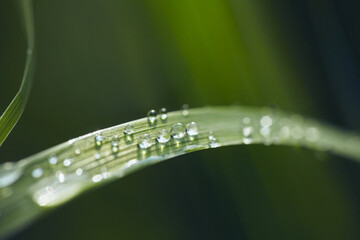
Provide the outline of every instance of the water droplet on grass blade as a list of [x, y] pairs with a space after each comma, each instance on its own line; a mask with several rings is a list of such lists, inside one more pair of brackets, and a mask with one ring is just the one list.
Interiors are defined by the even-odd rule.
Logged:
[[153, 109], [149, 111], [147, 115], [148, 120], [151, 125], [155, 124], [156, 122], [157, 113], [156, 110]]
[[160, 118], [162, 121], [166, 121], [167, 117], [167, 109], [165, 108], [161, 108], [160, 111]]
[[125, 126], [124, 129], [124, 133], [127, 135], [133, 134], [135, 131], [135, 127], [133, 125], [129, 124]]
[[184, 138], [185, 136], [186, 138], [186, 130], [185, 126], [181, 123], [177, 123], [173, 125], [172, 124], [171, 130], [170, 132], [172, 137], [176, 140], [180, 140]]
[[101, 147], [103, 143], [103, 137], [100, 135], [96, 135], [95, 138], [95, 145], [97, 148], [101, 148]]
[[32, 172], [32, 177], [35, 178], [40, 178], [43, 174], [43, 169], [41, 168], [35, 168]]
[[59, 171], [57, 172], [56, 172], [55, 176], [56, 176], [59, 182], [61, 183], [65, 182], [65, 174], [63, 172]]
[[171, 136], [169, 131], [165, 129], [162, 129], [158, 131], [157, 138], [156, 138], [158, 142], [163, 144], [168, 142], [170, 140]]
[[190, 122], [192, 123], [188, 123], [186, 126], [186, 129], [188, 136], [193, 137], [197, 136], [199, 133], [199, 131], [198, 126], [196, 122]]
[[68, 158], [63, 161], [63, 165], [66, 167], [70, 166], [72, 163], [72, 159]]
[[79, 168], [76, 170], [76, 174], [77, 176], [81, 176], [83, 172], [82, 168]]
[[183, 104], [181, 108], [182, 114], [185, 118], [186, 117], [189, 115], [189, 105], [187, 104]]
[[98, 174], [92, 177], [92, 181], [96, 183], [102, 181], [103, 177], [101, 174]]
[[209, 136], [208, 135], [209, 144], [210, 148], [215, 148], [220, 147], [219, 141], [218, 140], [211, 132]]
[[49, 164], [53, 165], [57, 164], [58, 160], [57, 157], [53, 156], [48, 159]]
[[247, 126], [242, 129], [243, 137], [244, 137], [243, 139], [243, 143], [245, 144], [249, 144], [253, 142], [253, 136], [252, 138], [253, 132], [253, 128], [251, 126]]
[[112, 151], [113, 153], [117, 153], [119, 150], [119, 145], [117, 141], [112, 141], [111, 146]]
[[263, 116], [260, 121], [260, 123], [262, 127], [269, 127], [271, 126], [273, 121], [272, 122], [272, 118], [266, 115], [267, 116]]
[[151, 137], [150, 135], [146, 134], [143, 135], [139, 137], [138, 144], [139, 148], [144, 149], [150, 148], [154, 143], [154, 141]]

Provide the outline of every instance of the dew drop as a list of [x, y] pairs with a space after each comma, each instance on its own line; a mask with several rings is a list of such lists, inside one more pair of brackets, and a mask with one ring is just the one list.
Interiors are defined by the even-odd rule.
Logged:
[[103, 142], [103, 137], [100, 135], [96, 135], [95, 138], [95, 146], [99, 148], [102, 146]]
[[154, 141], [151, 137], [150, 135], [146, 134], [143, 135], [139, 137], [138, 144], [139, 148], [144, 149], [150, 148], [154, 143]]
[[72, 159], [68, 158], [63, 161], [63, 165], [66, 167], [70, 166], [72, 163]]
[[253, 132], [253, 128], [251, 126], [247, 126], [245, 127], [244, 127], [242, 131], [243, 133], [244, 138], [243, 139], [243, 143], [245, 144], [249, 144], [253, 142], [253, 136], [252, 138]]
[[76, 173], [77, 176], [81, 176], [83, 173], [83, 172], [82, 168], [78, 168], [75, 173]]
[[54, 200], [55, 196], [54, 196], [52, 187], [48, 186], [45, 187], [45, 188], [39, 191], [34, 194], [34, 200], [41, 206], [45, 206], [49, 204], [50, 202]]
[[48, 159], [49, 164], [53, 165], [57, 164], [58, 160], [57, 157], [53, 156]]
[[177, 123], [173, 125], [172, 124], [171, 130], [170, 132], [172, 137], [176, 140], [178, 140], [183, 139], [186, 135], [186, 130], [185, 126], [181, 123]]
[[135, 131], [135, 127], [133, 125], [129, 124], [127, 125], [126, 125], [124, 129], [124, 133], [127, 135], [130, 135], [134, 133]]
[[43, 169], [41, 168], [35, 168], [32, 172], [32, 177], [35, 178], [40, 178], [43, 174]]
[[184, 117], [188, 116], [189, 114], [189, 105], [187, 104], [183, 104], [181, 108], [182, 114]]
[[111, 146], [112, 151], [113, 153], [117, 153], [119, 150], [119, 145], [117, 141], [112, 141]]
[[81, 153], [80, 149], [76, 149], [75, 152], [76, 155], [80, 155]]
[[65, 176], [63, 172], [59, 171], [57, 172], [55, 173], [57, 174], [55, 174], [61, 184], [62, 183], [65, 181]]
[[8, 162], [1, 165], [0, 166], [0, 188], [2, 188], [10, 185], [19, 179], [22, 174], [22, 169], [18, 167], [16, 163]]
[[271, 126], [272, 124], [272, 118], [266, 115], [267, 116], [263, 116], [260, 121], [260, 123], [262, 127], [267, 127], [267, 128]]
[[104, 177], [100, 174], [96, 174], [98, 175], [94, 175], [92, 178], [92, 181], [96, 183], [101, 181], [103, 178]]
[[243, 141], [243, 143], [247, 145], [247, 144], [251, 144], [253, 141], [253, 139], [251, 138], [244, 138]]
[[156, 120], [157, 114], [156, 110], [153, 109], [149, 111], [147, 115], [148, 120], [150, 124], [155, 124]]
[[214, 137], [212, 133], [210, 133], [209, 137], [208, 135], [209, 144], [210, 148], [216, 148], [220, 146], [219, 141], [218, 142], [217, 138]]
[[198, 135], [199, 133], [199, 131], [198, 126], [196, 122], [190, 122], [192, 123], [188, 123], [186, 126], [186, 129], [187, 133], [190, 137], [194, 137]]
[[248, 127], [244, 127], [243, 130], [243, 136], [246, 137], [250, 137], [251, 136], [253, 132], [253, 128], [250, 126], [246, 126]]
[[165, 108], [161, 108], [160, 111], [160, 118], [162, 121], [166, 121], [167, 117], [167, 109]]
[[159, 129], [156, 140], [160, 143], [166, 143], [170, 140], [171, 136], [169, 131], [165, 129], [161, 129], [160, 131]]
[[260, 134], [265, 137], [269, 137], [271, 132], [270, 128], [268, 127], [262, 127], [260, 130]]
[[100, 157], [101, 157], [99, 153], [95, 153], [94, 156], [95, 159], [100, 159]]

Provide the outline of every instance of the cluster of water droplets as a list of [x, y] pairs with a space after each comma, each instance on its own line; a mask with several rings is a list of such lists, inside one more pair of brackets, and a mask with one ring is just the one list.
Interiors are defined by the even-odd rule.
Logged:
[[[8, 163], [0, 165], [0, 198], [8, 197], [13, 193], [11, 187], [23, 175], [30, 176], [37, 182], [30, 189], [33, 193], [33, 200], [40, 206], [54, 206], [67, 200], [92, 183], [98, 183], [111, 177], [112, 172], [108, 170], [108, 164], [115, 160], [124, 153], [131, 154], [133, 150], [138, 152], [145, 153], [153, 152], [159, 156], [158, 150], [175, 149], [186, 151], [208, 147], [215, 148], [220, 146], [218, 135], [209, 129], [200, 128], [199, 123], [190, 117], [188, 105], [184, 105], [180, 111], [183, 119], [178, 122], [171, 121], [171, 117], [166, 108], [162, 108], [158, 111], [154, 110], [149, 111], [146, 118], [148, 126], [146, 127], [131, 123], [127, 124], [115, 134], [104, 131], [91, 135], [93, 139], [90, 145], [81, 146], [71, 145], [71, 153], [67, 152], [63, 154], [47, 156], [47, 161], [32, 165], [28, 168], [21, 168], [15, 163]], [[320, 138], [320, 132], [316, 125], [305, 123], [301, 116], [296, 115], [274, 119], [271, 113], [265, 113], [260, 116], [251, 115], [240, 118], [240, 139], [245, 144], [250, 144], [256, 141], [268, 145], [284, 141], [306, 142], [310, 144], [317, 143]], [[129, 168], [143, 159], [136, 154], [135, 157], [124, 162], [115, 163], [119, 165], [123, 164], [123, 168]], [[320, 145], [324, 148], [328, 147], [325, 142]], [[145, 156], [150, 157], [151, 153]], [[234, 132], [238, 135], [238, 130]], [[136, 149], [131, 147], [135, 145]]]
[[[152, 146], [157, 143], [163, 146], [172, 140], [178, 143], [182, 141], [186, 141], [187, 139], [192, 140], [196, 139], [199, 133], [199, 129], [196, 122], [191, 122], [186, 125], [180, 122], [172, 124], [169, 128], [162, 128], [156, 131], [155, 137], [147, 133], [140, 136], [138, 140], [138, 147], [144, 150], [148, 149]], [[149, 127], [155, 125], [157, 121], [157, 112], [154, 110], [150, 110], [147, 116]], [[168, 117], [166, 108], [161, 108], [159, 112], [160, 119], [164, 124]], [[188, 105], [183, 105], [181, 112], [184, 117], [187, 117], [189, 114]]]
[[[109, 177], [110, 175], [106, 167], [106, 163], [117, 156], [121, 151], [121, 141], [123, 141], [128, 145], [133, 144], [135, 140], [137, 145], [140, 150], [149, 150], [152, 146], [156, 144], [163, 148], [173, 144], [178, 145], [184, 143], [193, 142], [197, 142], [200, 133], [198, 124], [194, 121], [189, 121], [186, 123], [179, 122], [167, 125], [168, 117], [168, 113], [166, 108], [162, 108], [158, 111], [154, 110], [150, 110], [147, 115], [147, 120], [150, 127], [153, 127], [160, 123], [164, 125], [158, 129], [139, 135], [134, 125], [130, 124], [125, 125], [123, 129], [123, 139], [117, 135], [110, 136], [99, 132], [93, 136], [93, 154], [89, 157], [87, 153], [92, 146], [88, 146], [82, 149], [71, 145], [72, 153], [66, 152], [64, 154], [48, 156], [46, 161], [24, 168], [18, 167], [16, 163], [8, 163], [0, 165], [0, 189], [2, 193], [0, 197], [9, 196], [9, 192], [10, 186], [16, 182], [21, 176], [29, 174], [33, 179], [37, 181], [32, 188], [34, 191], [33, 200], [41, 206], [53, 206], [59, 203], [57, 199], [66, 200], [63, 198], [58, 198], [58, 193], [63, 194], [62, 189], [66, 188], [69, 181], [77, 177], [83, 180], [90, 179], [95, 183], [99, 182]], [[211, 131], [208, 136], [208, 146], [212, 148], [220, 146], [218, 140]], [[189, 108], [187, 104], [184, 104], [181, 109], [181, 115], [186, 119], [189, 115]], [[105, 166], [97, 173], [86, 168], [97, 169], [99, 166]], [[73, 195], [75, 190], [79, 190], [83, 187], [79, 186], [73, 188]], [[130, 161], [127, 166], [133, 165], [136, 162]], [[110, 146], [105, 148], [110, 150], [103, 151], [104, 146]]]

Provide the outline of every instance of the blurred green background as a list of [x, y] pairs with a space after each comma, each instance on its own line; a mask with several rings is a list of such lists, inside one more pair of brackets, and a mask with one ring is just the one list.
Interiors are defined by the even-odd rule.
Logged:
[[[0, 162], [16, 161], [74, 137], [99, 129], [143, 117], [149, 109], [164, 107], [174, 111], [185, 102], [192, 106], [239, 104], [249, 106], [271, 106], [311, 116], [346, 129], [360, 131], [360, 83], [359, 79], [360, 53], [360, 20], [357, 1], [323, 0], [268, 1], [262, 0], [184, 0], [180, 1], [162, 0], [55, 1], [34, 0], [34, 8], [37, 54], [37, 63], [35, 79], [28, 104], [21, 119], [0, 150]], [[81, 196], [47, 215], [16, 235], [12, 239], [311, 239], [360, 239], [360, 166], [346, 159], [297, 148], [273, 146], [234, 146], [189, 154], [151, 167]], [[25, 60], [25, 43], [16, 1], [2, 0], [0, 6], [0, 112], [4, 111], [19, 88]]]

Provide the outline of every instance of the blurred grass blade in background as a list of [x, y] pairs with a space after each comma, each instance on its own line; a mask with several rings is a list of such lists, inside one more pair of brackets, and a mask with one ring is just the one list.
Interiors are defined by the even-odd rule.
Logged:
[[33, 21], [32, 2], [29, 0], [20, 0], [19, 3], [20, 14], [23, 19], [24, 27], [26, 38], [27, 45], [25, 65], [22, 81], [20, 88], [16, 95], [0, 118], [0, 147], [14, 127], [21, 116], [26, 105], [27, 101], [31, 88], [33, 76], [34, 68], [34, 26]]

